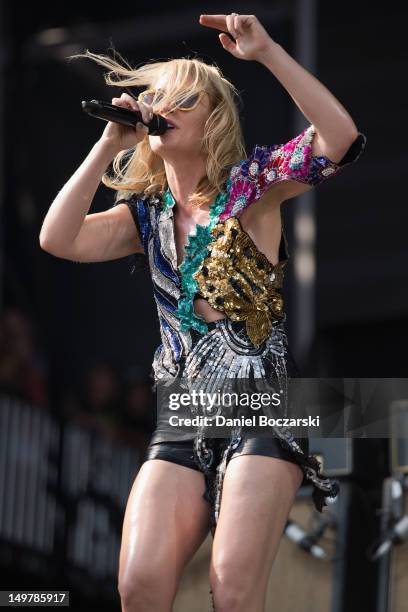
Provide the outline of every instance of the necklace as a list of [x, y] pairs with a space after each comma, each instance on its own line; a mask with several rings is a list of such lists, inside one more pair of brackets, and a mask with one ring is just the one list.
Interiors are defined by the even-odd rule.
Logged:
[[[182, 331], [188, 331], [191, 327], [204, 334], [209, 330], [207, 324], [203, 317], [195, 314], [193, 303], [194, 297], [198, 290], [198, 285], [193, 275], [198, 270], [200, 265], [209, 252], [207, 247], [214, 239], [211, 231], [218, 222], [221, 214], [224, 210], [229, 199], [231, 184], [231, 179], [226, 180], [226, 189], [219, 193], [210, 207], [209, 212], [210, 222], [206, 225], [195, 224], [195, 234], [190, 233], [188, 236], [188, 242], [185, 248], [185, 256], [183, 261], [179, 268], [181, 275], [181, 294], [178, 303], [177, 317], [179, 318]], [[174, 206], [176, 202], [170, 190], [168, 188], [163, 195], [164, 210]]]

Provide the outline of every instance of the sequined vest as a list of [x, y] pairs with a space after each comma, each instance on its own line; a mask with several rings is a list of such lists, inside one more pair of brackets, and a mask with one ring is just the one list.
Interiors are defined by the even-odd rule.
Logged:
[[324, 156], [312, 156], [311, 143], [316, 129], [311, 125], [284, 145], [254, 146], [249, 157], [231, 166], [224, 190], [213, 203], [210, 210], [210, 222], [206, 227], [197, 225], [195, 234], [189, 236], [189, 243], [185, 248], [186, 256], [182, 266], [178, 267], [175, 240], [173, 209], [163, 192], [149, 196], [137, 194], [116, 201], [114, 206], [125, 202], [132, 213], [149, 265], [159, 320], [162, 342], [155, 352], [153, 363], [156, 380], [177, 373], [181, 361], [192, 348], [192, 329], [204, 334], [208, 330], [206, 321], [194, 311], [194, 298], [201, 295], [211, 306], [231, 319], [245, 321], [247, 334], [256, 346], [267, 336], [274, 321], [283, 317], [284, 307], [281, 292], [284, 268], [289, 256], [283, 229], [278, 262], [274, 267], [258, 249], [239, 223], [239, 217], [245, 209], [260, 198], [273, 184], [285, 180], [293, 180], [314, 186], [335, 175], [346, 165], [357, 160], [365, 148], [366, 137], [361, 133], [338, 165]]
[[193, 275], [198, 285], [198, 295], [206, 300], [214, 309], [223, 313], [232, 320], [245, 321], [247, 334], [254, 345], [260, 345], [271, 332], [273, 321], [281, 319], [284, 313], [284, 302], [280, 290], [283, 284], [283, 270], [289, 257], [286, 238], [283, 229], [279, 252], [279, 261], [275, 266], [259, 251], [248, 233], [244, 231], [238, 218], [231, 217], [224, 222], [216, 224], [212, 231], [214, 241], [208, 245], [208, 254], [204, 259], [199, 268]]

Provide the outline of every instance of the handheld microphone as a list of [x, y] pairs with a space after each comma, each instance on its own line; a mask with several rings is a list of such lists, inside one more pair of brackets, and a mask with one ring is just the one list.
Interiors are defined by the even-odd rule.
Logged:
[[94, 117], [108, 121], [116, 122], [126, 126], [135, 127], [139, 121], [148, 127], [148, 134], [153, 135], [159, 135], [164, 134], [167, 130], [172, 128], [163, 116], [154, 113], [149, 123], [145, 123], [140, 111], [131, 110], [110, 104], [110, 103], [94, 99], [89, 101], [81, 101], [83, 111]]

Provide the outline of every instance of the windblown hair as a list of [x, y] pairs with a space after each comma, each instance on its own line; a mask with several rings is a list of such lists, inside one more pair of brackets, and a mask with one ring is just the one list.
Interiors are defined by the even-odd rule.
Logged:
[[[239, 115], [239, 109], [241, 102], [240, 94], [233, 84], [223, 76], [218, 66], [210, 65], [199, 59], [179, 58], [162, 61], [151, 61], [138, 67], [133, 67], [120, 56], [122, 63], [106, 55], [100, 55], [87, 51], [69, 58], [88, 57], [110, 70], [104, 76], [106, 84], [123, 88], [130, 87], [154, 88], [160, 77], [166, 76], [166, 94], [154, 107], [155, 112], [160, 113], [161, 104], [168, 104], [171, 110], [180, 91], [190, 95], [205, 89], [210, 99], [210, 115], [205, 124], [201, 148], [206, 160], [206, 175], [199, 183], [196, 190], [190, 197], [190, 202], [197, 208], [207, 201], [212, 202], [218, 193], [222, 190], [231, 165], [246, 157], [245, 147]], [[116, 201], [133, 193], [149, 195], [158, 191], [163, 192], [168, 186], [163, 159], [151, 150], [148, 134], [136, 146], [118, 153], [112, 162], [113, 177], [106, 172], [102, 178], [103, 185], [118, 191]]]

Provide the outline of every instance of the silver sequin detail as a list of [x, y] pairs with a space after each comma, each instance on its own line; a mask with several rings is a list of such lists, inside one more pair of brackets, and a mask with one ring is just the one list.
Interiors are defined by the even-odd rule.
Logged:
[[[177, 257], [174, 238], [173, 214], [171, 209], [160, 213], [158, 221], [156, 221], [157, 210], [152, 206], [149, 210], [152, 231], [148, 243], [147, 249], [152, 280], [158, 291], [163, 290], [163, 295], [172, 296], [176, 305], [180, 297], [180, 290], [175, 281], [177, 266]], [[175, 360], [174, 351], [171, 344], [171, 338], [167, 334], [165, 326], [160, 325], [160, 332], [163, 346], [158, 347], [155, 353], [152, 366], [156, 381], [178, 375], [179, 367]], [[185, 332], [181, 330], [180, 321], [171, 311], [162, 306], [156, 298], [156, 304], [159, 317], [162, 317], [177, 338], [183, 354], [187, 354], [190, 350], [192, 345], [192, 339], [189, 331]], [[155, 249], [154, 240], [157, 232], [161, 247], [161, 255], [168, 263], [173, 273], [172, 278], [163, 274], [155, 263], [154, 256]]]
[[230, 177], [233, 178], [234, 178], [240, 173], [241, 169], [240, 165], [239, 164], [237, 165], [232, 167], [230, 174]]
[[249, 174], [253, 176], [255, 176], [258, 174], [259, 170], [259, 163], [256, 161], [254, 161], [250, 164], [249, 169]]
[[247, 197], [244, 195], [240, 195], [236, 200], [234, 204], [233, 205], [231, 212], [231, 216], [234, 216], [238, 214], [241, 210], [245, 208], [247, 201]]
[[[259, 379], [263, 392], [269, 388], [266, 378], [265, 363], [266, 359], [271, 362], [279, 387], [283, 390], [284, 396], [282, 417], [287, 415], [286, 333], [282, 322], [275, 324], [270, 335], [260, 347], [255, 347], [243, 330], [239, 332], [235, 331], [229, 318], [216, 321], [216, 327], [202, 337], [194, 347], [187, 357], [182, 377], [189, 392], [201, 390], [205, 393], [216, 393], [221, 387], [225, 394], [232, 389], [237, 390], [237, 379]], [[232, 430], [230, 440], [217, 467], [216, 490], [216, 497], [214, 511], [215, 521], [218, 521], [221, 502], [223, 480], [228, 462], [231, 454], [241, 441], [241, 427]], [[199, 428], [195, 440], [195, 452], [204, 473], [210, 468], [213, 460], [212, 451], [206, 447], [204, 428]], [[299, 452], [301, 449], [293, 439], [292, 433], [284, 428], [275, 428], [275, 433]], [[276, 391], [276, 381], [272, 381], [271, 390]], [[221, 406], [212, 415], [206, 414], [213, 417], [220, 412]]]
[[[277, 385], [282, 394], [282, 417], [288, 416], [288, 378], [286, 366], [287, 356], [287, 338], [283, 320], [275, 323], [269, 336], [260, 347], [254, 347], [244, 330], [235, 331], [229, 318], [216, 321], [216, 326], [201, 338], [188, 355], [182, 374], [183, 385], [189, 392], [202, 390], [206, 393], [216, 393], [221, 387], [223, 392], [228, 392], [232, 387], [236, 392], [239, 387], [239, 379], [260, 380], [262, 391], [267, 391], [269, 383], [271, 390], [276, 391]], [[221, 504], [223, 482], [227, 465], [232, 454], [242, 440], [242, 427], [237, 427], [231, 431], [231, 436], [216, 470], [214, 514], [215, 525], [218, 521]], [[209, 472], [214, 460], [212, 449], [207, 445], [204, 427], [199, 427], [194, 442], [195, 456], [204, 474]], [[283, 446], [289, 449], [299, 456], [304, 454], [289, 428], [274, 426], [274, 433], [282, 442]], [[323, 491], [331, 491], [332, 483], [330, 479], [319, 476], [316, 470], [311, 466], [299, 463], [306, 477]], [[272, 370], [274, 374], [268, 380], [265, 367], [268, 360], [268, 371]], [[210, 414], [206, 413], [206, 417], [213, 417], [221, 411], [219, 407]], [[266, 408], [266, 416], [277, 416], [269, 413]]]
[[277, 172], [273, 169], [272, 169], [268, 171], [266, 175], [266, 178], [268, 182], [271, 182], [275, 180], [277, 176]]

